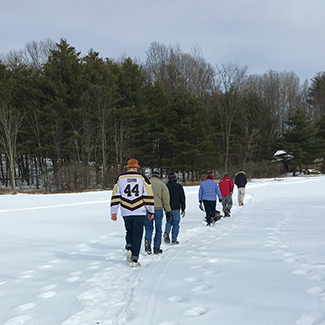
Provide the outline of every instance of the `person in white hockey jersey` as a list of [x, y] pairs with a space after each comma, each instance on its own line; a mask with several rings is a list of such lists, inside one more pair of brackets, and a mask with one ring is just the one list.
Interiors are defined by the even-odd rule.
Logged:
[[138, 261], [143, 233], [144, 220], [148, 210], [148, 219], [151, 220], [154, 218], [154, 198], [152, 188], [149, 179], [144, 175], [138, 171], [139, 165], [137, 159], [130, 159], [126, 167], [127, 171], [119, 175], [113, 189], [111, 200], [111, 219], [116, 222], [117, 218], [117, 213], [120, 206], [122, 216], [124, 220], [126, 232], [126, 238], [127, 262], [131, 263], [131, 267], [137, 267], [142, 265]]

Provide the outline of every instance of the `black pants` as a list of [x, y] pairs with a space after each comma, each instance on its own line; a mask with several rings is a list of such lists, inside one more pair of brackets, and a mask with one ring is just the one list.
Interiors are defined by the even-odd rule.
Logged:
[[126, 244], [125, 248], [128, 250], [131, 249], [132, 253], [132, 260], [136, 260], [138, 259], [140, 250], [143, 233], [144, 223], [145, 216], [127, 216], [123, 217], [125, 225], [126, 233]]
[[206, 212], [206, 220], [209, 225], [211, 222], [211, 218], [215, 216], [216, 210], [216, 201], [211, 201], [203, 200], [204, 207]]

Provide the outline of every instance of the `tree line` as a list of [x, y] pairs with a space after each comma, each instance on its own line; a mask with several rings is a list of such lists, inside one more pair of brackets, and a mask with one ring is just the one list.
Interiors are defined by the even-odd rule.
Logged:
[[147, 49], [145, 62], [126, 57], [115, 60], [102, 57], [92, 49], [84, 57], [63, 38], [58, 44], [49, 40], [27, 43], [25, 50], [11, 52], [0, 56], [0, 184], [16, 192], [16, 185], [50, 191], [75, 191], [110, 188], [130, 157], [137, 157], [144, 171], [161, 167], [161, 173], [178, 172], [183, 182], [197, 182], [205, 173], [233, 173], [239, 168], [247, 168], [250, 177], [268, 176], [272, 172], [279, 172], [277, 164], [273, 162], [275, 153], [279, 148], [285, 151], [280, 160], [285, 168], [313, 163], [317, 157], [320, 161], [325, 155], [325, 72], [316, 74], [309, 87], [308, 81], [301, 85], [299, 78], [294, 72], [279, 72], [270, 70], [261, 75], [248, 75], [247, 68], [232, 64], [212, 65], [205, 61], [199, 49], [195, 48], [191, 53], [183, 53], [179, 46], [168, 46], [155, 42]]

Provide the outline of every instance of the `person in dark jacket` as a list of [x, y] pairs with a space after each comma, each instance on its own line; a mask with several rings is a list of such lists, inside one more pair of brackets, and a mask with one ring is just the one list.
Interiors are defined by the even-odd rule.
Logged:
[[245, 191], [245, 187], [247, 183], [247, 178], [245, 173], [243, 170], [239, 170], [235, 177], [235, 183], [238, 189], [238, 202], [239, 206], [243, 206], [244, 204]]
[[169, 234], [171, 230], [172, 244], [178, 244], [177, 238], [179, 233], [181, 214], [183, 219], [185, 215], [185, 195], [184, 190], [181, 184], [177, 183], [177, 177], [175, 173], [170, 173], [168, 176], [168, 180], [167, 185], [169, 192], [170, 196], [170, 200], [171, 212], [170, 217], [167, 221], [165, 226], [164, 241], [166, 243], [170, 243], [170, 239]]

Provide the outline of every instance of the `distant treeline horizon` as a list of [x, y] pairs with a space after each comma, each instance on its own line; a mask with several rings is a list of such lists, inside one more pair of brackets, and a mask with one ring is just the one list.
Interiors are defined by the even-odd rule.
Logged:
[[[160, 168], [162, 173], [177, 172], [184, 183], [198, 182], [209, 173], [218, 174], [226, 172], [234, 175], [239, 168], [246, 169], [249, 177], [268, 177], [305, 165], [312, 165], [317, 158], [323, 171], [322, 159], [325, 155], [325, 72], [318, 72], [308, 85], [307, 79], [302, 85], [295, 72], [280, 72], [269, 70], [261, 75], [247, 73], [248, 68], [229, 63], [213, 66], [204, 59], [199, 49], [194, 49], [191, 54], [182, 52], [179, 46], [168, 46], [155, 42], [150, 45], [144, 62], [125, 57], [118, 60], [100, 57], [99, 53], [92, 50], [83, 56], [63, 38], [58, 44], [48, 39], [43, 41], [27, 43], [25, 50], [0, 55], [0, 184], [11, 189], [15, 193], [18, 187], [26, 187], [55, 192], [110, 188], [130, 157], [135, 157], [143, 168]], [[277, 159], [282, 163], [274, 163], [274, 154], [279, 149], [286, 153]]]

